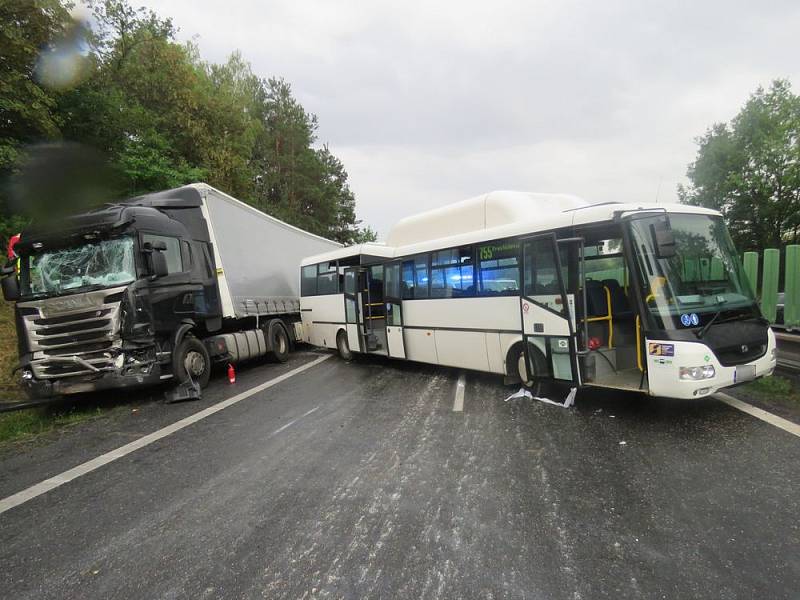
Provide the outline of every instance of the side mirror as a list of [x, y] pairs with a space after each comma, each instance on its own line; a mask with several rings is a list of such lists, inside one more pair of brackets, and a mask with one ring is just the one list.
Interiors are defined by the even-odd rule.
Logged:
[[4, 299], [7, 301], [15, 301], [19, 299], [20, 295], [19, 285], [18, 280], [15, 274], [8, 275], [2, 279], [2, 288]]
[[657, 221], [651, 225], [651, 230], [657, 258], [670, 258], [676, 255], [675, 240], [669, 221], [665, 218]]

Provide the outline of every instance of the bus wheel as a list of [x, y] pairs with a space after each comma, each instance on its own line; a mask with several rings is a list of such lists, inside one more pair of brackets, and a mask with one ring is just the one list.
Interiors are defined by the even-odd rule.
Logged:
[[531, 389], [536, 384], [536, 374], [540, 372], [544, 373], [544, 359], [539, 350], [531, 344], [527, 345], [532, 358], [533, 368], [532, 377], [529, 377], [525, 368], [525, 355], [522, 344], [519, 344], [510, 351], [509, 361], [507, 362], [509, 375], [513, 375], [513, 370], [516, 366], [516, 374], [523, 386]]
[[211, 367], [211, 363], [207, 350], [202, 342], [192, 335], [186, 335], [174, 351], [173, 360], [173, 373], [176, 380], [180, 383], [184, 383], [190, 379], [199, 383], [201, 388], [205, 388], [209, 382]]
[[350, 349], [347, 335], [345, 331], [342, 330], [337, 333], [337, 349], [340, 356], [343, 360], [348, 361], [352, 360], [353, 355]]
[[270, 356], [282, 364], [288, 361], [290, 348], [288, 335], [281, 321], [277, 319], [270, 321], [267, 332], [270, 343], [271, 349]]
[[533, 380], [528, 378], [528, 374], [526, 370], [525, 363], [525, 355], [521, 346], [518, 352], [517, 364], [518, 376], [523, 386], [527, 387], [529, 388], [533, 386]]

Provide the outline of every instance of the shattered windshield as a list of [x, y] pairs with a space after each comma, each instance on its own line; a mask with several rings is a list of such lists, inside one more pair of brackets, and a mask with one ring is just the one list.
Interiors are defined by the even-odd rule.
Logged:
[[44, 252], [28, 257], [27, 272], [23, 278], [23, 292], [27, 295], [54, 295], [84, 287], [110, 287], [128, 283], [136, 279], [133, 236], [92, 242], [80, 246]]

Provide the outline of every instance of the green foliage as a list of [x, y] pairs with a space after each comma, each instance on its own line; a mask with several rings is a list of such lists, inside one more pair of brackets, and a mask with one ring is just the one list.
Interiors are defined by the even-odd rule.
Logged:
[[131, 136], [126, 139], [117, 157], [117, 168], [121, 171], [128, 186], [126, 195], [131, 196], [138, 195], [152, 190], [172, 188], [203, 179], [204, 171], [199, 168], [189, 166], [181, 157], [173, 158], [170, 152], [170, 146], [164, 136], [155, 131], [150, 131], [142, 136]]
[[102, 416], [103, 410], [98, 407], [87, 408], [74, 407], [66, 411], [60, 411], [43, 408], [39, 408], [0, 414], [0, 444], [9, 442], [29, 439], [44, 433], [69, 426], [84, 421]]
[[13, 370], [19, 363], [17, 351], [17, 342], [14, 312], [14, 304], [0, 301], [0, 401], [18, 401], [24, 399], [24, 393], [19, 384], [19, 374]]
[[760, 398], [768, 400], [789, 400], [800, 401], [800, 392], [795, 389], [796, 386], [791, 379], [773, 374], [772, 376], [761, 378], [745, 385], [744, 389], [749, 392]]
[[66, 9], [56, 0], [20, 0], [0, 4], [0, 103], [0, 113], [3, 117], [0, 121], [0, 169], [9, 169], [18, 157], [18, 148], [21, 143], [41, 138], [50, 139], [59, 136], [59, 117], [54, 111], [55, 100], [36, 80], [35, 71], [40, 51], [65, 31], [70, 22]]
[[733, 238], [740, 250], [760, 250], [770, 247], [779, 247], [788, 242], [797, 243], [800, 226], [800, 97], [792, 93], [789, 81], [775, 80], [767, 91], [759, 87], [730, 124], [715, 124], [697, 142], [699, 146], [697, 158], [689, 167], [688, 174], [691, 184], [688, 188], [679, 187], [679, 196], [683, 202], [709, 207], [722, 211], [726, 218]]
[[[202, 62], [196, 45], [176, 43], [173, 22], [143, 8], [134, 8], [125, 0], [91, 0], [88, 4], [92, 12], [91, 29], [71, 22], [65, 4], [56, 0], [21, 0], [12, 7], [0, 6], [0, 40], [11, 48], [13, 72], [4, 75], [0, 109], [14, 115], [13, 128], [0, 124], [0, 176], [8, 176], [24, 159], [25, 143], [63, 138], [101, 151], [118, 180], [108, 199], [131, 196], [203, 180], [275, 216], [304, 229], [346, 243], [375, 238], [371, 228], [362, 229], [355, 215], [355, 202], [343, 164], [325, 147], [315, 148], [317, 121], [293, 96], [290, 85], [281, 78], [258, 78], [242, 55], [235, 51], [224, 64]], [[36, 83], [35, 72], [40, 49], [72, 33], [80, 30], [86, 72], [70, 86], [48, 87]], [[4, 220], [0, 218], [0, 234], [17, 226], [19, 219], [9, 221], [7, 201]]]
[[[0, 182], [5, 182], [25, 155], [22, 145], [32, 142], [59, 138], [61, 119], [57, 112], [55, 98], [36, 79], [36, 68], [41, 50], [64, 34], [70, 25], [69, 13], [58, 0], [20, 0], [0, 3], [0, 116]], [[18, 232], [25, 219], [11, 213], [8, 207], [8, 193], [3, 186], [0, 190], [0, 241], [4, 250], [8, 236]]]

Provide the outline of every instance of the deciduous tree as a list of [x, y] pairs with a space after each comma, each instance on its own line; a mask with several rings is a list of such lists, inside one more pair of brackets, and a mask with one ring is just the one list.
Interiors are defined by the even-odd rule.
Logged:
[[792, 93], [789, 81], [775, 80], [768, 89], [758, 88], [731, 122], [714, 124], [698, 141], [698, 155], [687, 171], [692, 185], [678, 188], [681, 201], [720, 210], [726, 216], [732, 236], [740, 250], [759, 250], [769, 247], [778, 247], [788, 242], [797, 243], [800, 226], [800, 97]]

